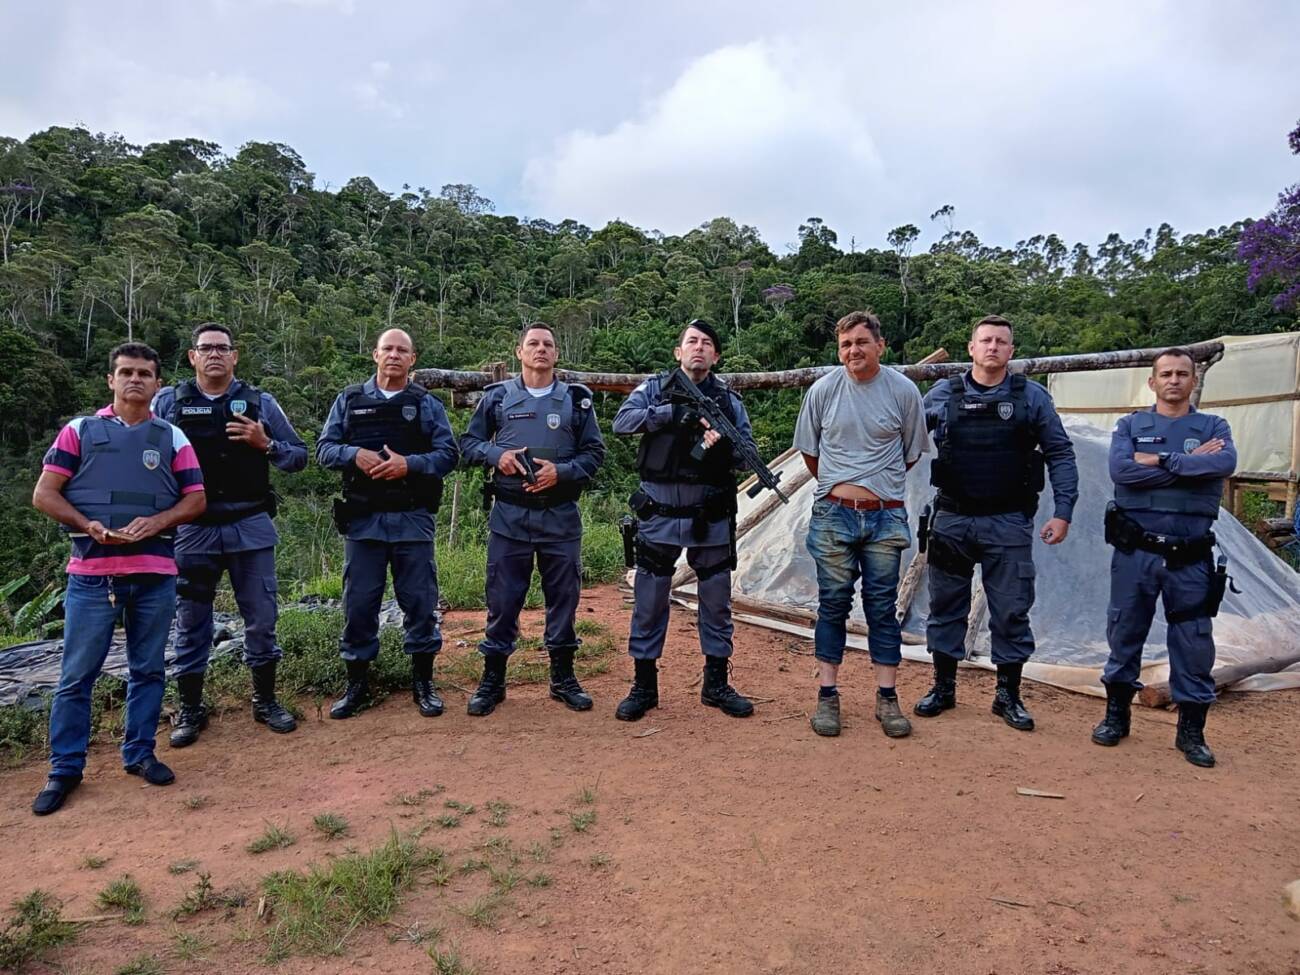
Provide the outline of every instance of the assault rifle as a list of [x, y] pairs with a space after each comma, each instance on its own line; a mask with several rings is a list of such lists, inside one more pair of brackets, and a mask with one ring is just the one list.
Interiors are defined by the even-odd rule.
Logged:
[[[684, 371], [678, 367], [662, 386], [662, 394], [668, 402], [685, 405], [690, 414], [703, 418], [724, 439], [730, 441], [732, 448], [757, 478], [757, 482], [747, 493], [752, 499], [765, 487], [774, 491], [783, 503], [789, 503], [789, 499], [778, 486], [780, 476], [769, 469], [752, 445], [742, 436], [723, 410], [713, 399], [703, 393]], [[692, 459], [701, 460], [707, 448], [702, 437], [691, 452]]]

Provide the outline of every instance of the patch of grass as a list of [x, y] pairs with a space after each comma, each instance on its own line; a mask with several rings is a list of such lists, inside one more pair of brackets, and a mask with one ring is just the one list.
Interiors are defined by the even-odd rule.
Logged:
[[547, 888], [551, 886], [553, 882], [552, 876], [544, 872], [539, 872], [528, 877], [527, 882], [530, 887], [537, 888]]
[[592, 805], [596, 802], [597, 794], [594, 786], [587, 786], [580, 790], [574, 797], [574, 803], [581, 805]]
[[550, 849], [546, 845], [536, 841], [529, 845], [527, 853], [531, 859], [536, 862], [541, 863], [549, 861], [551, 853]]
[[453, 813], [449, 813], [438, 816], [435, 820], [435, 823], [442, 828], [447, 829], [459, 827], [461, 824], [461, 817]]
[[347, 819], [337, 814], [327, 812], [316, 815], [313, 819], [313, 825], [316, 830], [328, 839], [337, 839], [344, 836], [349, 832], [350, 826]]
[[430, 869], [428, 877], [431, 883], [436, 886], [447, 886], [454, 875], [450, 865], [444, 861], [440, 861]]
[[463, 960], [456, 946], [450, 946], [444, 950], [437, 945], [433, 945], [428, 950], [428, 954], [433, 963], [435, 975], [477, 975], [477, 970]]
[[601, 852], [591, 855], [586, 862], [589, 867], [594, 870], [603, 869], [609, 866], [611, 862], [611, 858], [609, 854]]
[[278, 824], [268, 823], [265, 831], [246, 846], [246, 851], [251, 854], [259, 854], [273, 850], [286, 848], [296, 843], [296, 837]]
[[501, 836], [494, 836], [483, 842], [482, 848], [497, 856], [507, 858], [511, 864], [519, 863], [519, 858], [514, 852], [511, 840], [507, 837]]
[[109, 862], [110, 858], [96, 855], [87, 855], [82, 861], [80, 865], [82, 869], [91, 870], [97, 870], [102, 868]]
[[36, 889], [12, 903], [13, 914], [0, 929], [0, 969], [17, 971], [22, 969], [28, 962], [42, 960], [46, 954], [76, 940], [78, 933], [76, 926], [62, 919], [61, 904], [52, 894], [40, 889]]
[[490, 865], [486, 858], [468, 858], [459, 866], [458, 871], [463, 874], [466, 874], [488, 869]]
[[441, 791], [441, 786], [437, 789], [423, 788], [416, 792], [412, 793], [401, 793], [394, 797], [394, 804], [406, 806], [418, 806], [423, 805], [425, 801]]
[[193, 859], [183, 859], [171, 863], [168, 867], [168, 872], [173, 875], [180, 875], [194, 870], [198, 865], [200, 861]]
[[525, 878], [512, 866], [504, 869], [500, 869], [493, 867], [488, 867], [488, 874], [494, 886], [503, 894], [507, 893], [512, 890]]
[[152, 955], [140, 955], [114, 971], [114, 975], [164, 975], [165, 970], [157, 958]]
[[178, 931], [173, 936], [173, 945], [172, 952], [179, 960], [186, 961], [207, 960], [203, 955], [213, 947], [213, 942], [194, 934]]
[[476, 807], [472, 804], [459, 802], [460, 801], [448, 799], [444, 803], [444, 807], [449, 809], [458, 811], [465, 815], [471, 815], [476, 811]]
[[124, 913], [123, 922], [130, 925], [139, 925], [145, 921], [145, 905], [143, 893], [137, 882], [128, 874], [111, 883], [98, 894], [97, 901], [99, 907], [106, 910], [114, 908], [121, 909]]
[[571, 828], [574, 832], [581, 833], [587, 832], [596, 821], [598, 815], [594, 809], [589, 809], [581, 812], [569, 813], [569, 820]]
[[415, 842], [394, 832], [385, 844], [369, 852], [341, 856], [325, 864], [312, 865], [306, 872], [280, 871], [263, 879], [263, 889], [273, 910], [274, 924], [269, 934], [269, 958], [274, 962], [294, 954], [333, 955], [341, 953], [349, 937], [358, 927], [387, 921], [400, 903], [401, 895], [413, 884], [417, 876], [445, 859], [441, 850], [420, 848]]
[[458, 912], [473, 926], [483, 928], [489, 928], [497, 920], [498, 914], [504, 900], [504, 895], [498, 891], [478, 897], [468, 904], [458, 908]]
[[195, 811], [204, 808], [210, 801], [208, 795], [191, 795], [186, 797], [182, 800], [182, 804], [187, 810]]
[[[525, 637], [517, 641], [517, 652], [510, 656], [506, 674], [508, 684], [519, 685], [544, 683], [549, 680], [549, 663], [545, 655], [537, 653], [542, 649], [542, 641], [536, 637]], [[606, 673], [618, 654], [618, 648], [611, 632], [601, 624], [591, 624], [597, 628], [594, 635], [584, 640], [575, 655], [575, 675], [582, 679]], [[474, 651], [457, 655], [448, 654], [445, 661], [440, 657], [440, 673], [447, 679], [461, 684], [477, 682], [482, 672], [482, 657]]]
[[490, 826], [499, 828], [506, 826], [508, 814], [512, 808], [510, 804], [503, 801], [488, 801], [487, 808], [489, 814], [487, 822]]
[[212, 885], [209, 873], [200, 872], [193, 888], [186, 894], [181, 903], [172, 913], [172, 919], [178, 919], [212, 909], [241, 907], [247, 902], [246, 894], [238, 888], [219, 892]]
[[391, 935], [389, 939], [391, 943], [406, 942], [417, 945], [426, 943], [436, 946], [443, 936], [444, 930], [439, 924], [425, 926], [424, 922], [416, 921], [399, 934]]
[[15, 765], [21, 763], [30, 753], [44, 751], [48, 743], [48, 700], [43, 708], [32, 708], [20, 703], [0, 708], [0, 752], [6, 764]]

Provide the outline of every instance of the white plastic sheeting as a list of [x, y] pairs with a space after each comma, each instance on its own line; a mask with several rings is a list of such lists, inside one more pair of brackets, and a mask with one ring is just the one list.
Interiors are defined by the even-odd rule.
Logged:
[[[1064, 419], [1073, 440], [1080, 472], [1081, 495], [1067, 541], [1055, 547], [1034, 539], [1037, 598], [1031, 619], [1038, 650], [1025, 672], [1029, 678], [1087, 693], [1101, 694], [1100, 672], [1107, 655], [1106, 628], [1111, 549], [1103, 542], [1102, 513], [1112, 493], [1108, 470], [1109, 432], [1070, 417]], [[1240, 594], [1228, 593], [1213, 626], [1220, 667], [1300, 648], [1300, 577], [1267, 549], [1226, 510], [1214, 528]], [[817, 588], [814, 566], [805, 546], [814, 488], [810, 481], [793, 493], [790, 505], [780, 505], [739, 542], [739, 566], [733, 577], [733, 593], [795, 609], [817, 611]], [[929, 660], [923, 643], [928, 597], [923, 575], [903, 622], [906, 658]], [[1166, 632], [1162, 609], [1157, 610], [1144, 655], [1143, 682], [1168, 680]], [[908, 475], [907, 509], [914, 534], [919, 512], [931, 496], [928, 454]], [[966, 643], [970, 664], [991, 667], [986, 608], [978, 610]], [[1243, 682], [1243, 690], [1300, 685], [1300, 668]], [[740, 612], [736, 618], [809, 637], [810, 628]], [[797, 453], [782, 459], [777, 468], [787, 484], [804, 463]], [[1035, 526], [1040, 527], [1052, 515], [1051, 487], [1043, 493]], [[740, 494], [741, 518], [770, 495], [765, 491], [754, 501]], [[850, 646], [866, 650], [866, 636], [849, 634]], [[855, 600], [851, 618], [865, 624], [859, 595]], [[903, 554], [900, 571], [905, 572], [915, 553], [914, 546]], [[692, 585], [680, 590], [693, 595]]]

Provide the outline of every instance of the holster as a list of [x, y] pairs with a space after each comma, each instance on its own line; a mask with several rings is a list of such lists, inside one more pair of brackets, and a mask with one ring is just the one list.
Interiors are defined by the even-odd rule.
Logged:
[[625, 564], [626, 568], [635, 568], [636, 562], [636, 543], [638, 531], [638, 520], [631, 515], [622, 517], [619, 523], [619, 529], [622, 540]]
[[1217, 616], [1228, 587], [1231, 586], [1235, 594], [1240, 592], [1227, 574], [1227, 557], [1220, 554], [1211, 578], [1210, 586], [1205, 599], [1200, 605], [1186, 610], [1166, 612], [1166, 623], [1174, 624], [1202, 618], [1213, 618]]
[[1200, 536], [1178, 536], [1149, 532], [1122, 510], [1115, 502], [1111, 501], [1107, 505], [1104, 522], [1104, 541], [1128, 555], [1137, 549], [1163, 556], [1169, 569], [1181, 568], [1211, 557], [1216, 540], [1213, 531]]
[[333, 520], [336, 530], [342, 535], [346, 535], [352, 520], [361, 513], [353, 503], [343, 498], [334, 498], [332, 502], [332, 510]]
[[963, 555], [959, 549], [941, 535], [931, 535], [928, 542], [928, 558], [929, 564], [941, 570], [966, 579], [973, 579], [974, 561]]
[[923, 554], [927, 552], [931, 521], [932, 517], [932, 506], [928, 503], [923, 509], [919, 518], [917, 534], [917, 548], [918, 554]]

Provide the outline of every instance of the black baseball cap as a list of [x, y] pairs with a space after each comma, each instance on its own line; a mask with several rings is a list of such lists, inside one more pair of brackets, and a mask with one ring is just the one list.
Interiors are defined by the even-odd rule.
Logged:
[[693, 328], [703, 333], [709, 337], [720, 356], [722, 347], [719, 335], [713, 326], [701, 319], [694, 319], [686, 324], [683, 329], [683, 333], [686, 328]]

